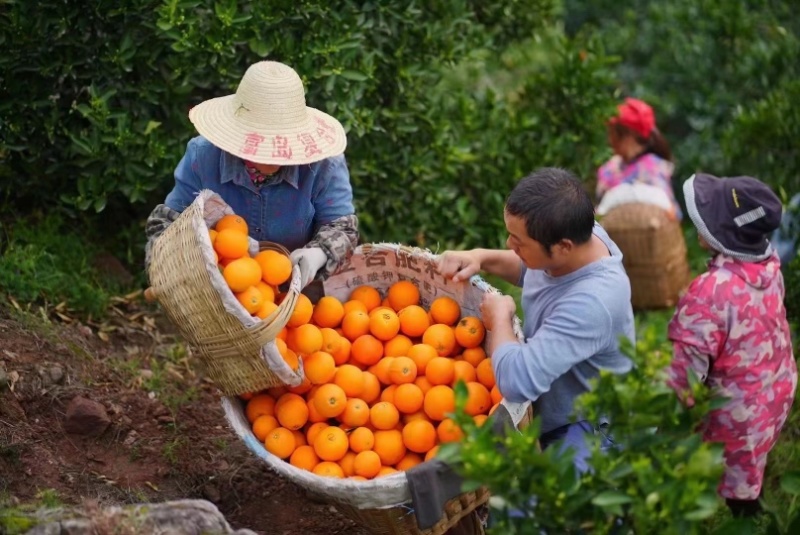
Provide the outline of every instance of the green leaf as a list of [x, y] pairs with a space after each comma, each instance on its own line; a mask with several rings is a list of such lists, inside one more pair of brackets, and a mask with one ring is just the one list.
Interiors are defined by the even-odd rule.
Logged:
[[632, 502], [632, 498], [626, 494], [616, 491], [605, 491], [595, 496], [591, 501], [591, 503], [599, 507], [609, 507], [622, 505]]
[[270, 44], [263, 40], [259, 38], [253, 38], [248, 41], [248, 45], [251, 51], [260, 57], [263, 58], [267, 57], [271, 52], [271, 48]]
[[362, 82], [367, 80], [368, 76], [360, 72], [353, 70], [345, 70], [341, 72], [341, 76], [346, 79], [354, 81]]
[[781, 478], [780, 481], [781, 488], [786, 492], [795, 496], [800, 496], [800, 472], [795, 471], [784, 474]]
[[147, 123], [144, 133], [144, 135], [148, 135], [154, 130], [160, 127], [162, 123], [157, 121], [152, 121], [152, 120]]

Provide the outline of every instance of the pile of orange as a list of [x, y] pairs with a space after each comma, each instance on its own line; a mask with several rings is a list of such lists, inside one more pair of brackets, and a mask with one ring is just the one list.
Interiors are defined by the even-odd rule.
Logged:
[[217, 222], [213, 229], [209, 229], [209, 237], [220, 269], [224, 279], [236, 298], [249, 313], [263, 319], [277, 309], [278, 286], [290, 279], [292, 270], [291, 260], [283, 253], [271, 250], [262, 251], [251, 257], [249, 253], [248, 225], [243, 218], [235, 215], [226, 215]]
[[454, 383], [464, 380], [469, 395], [465, 410], [480, 426], [502, 398], [495, 382], [491, 363], [482, 346], [486, 330], [479, 317], [462, 317], [459, 303], [448, 297], [435, 298], [428, 311], [420, 306], [420, 292], [412, 282], [403, 280], [392, 285], [384, 298], [373, 286], [355, 287], [346, 303], [327, 295], [314, 306], [302, 293], [292, 315], [276, 342], [282, 355], [294, 370], [302, 360], [305, 381], [298, 387], [280, 387], [241, 396], [255, 436], [264, 443], [268, 451], [295, 466], [322, 476], [369, 479], [408, 469], [435, 456], [439, 444], [462, 439], [463, 433], [448, 415], [455, 410]]

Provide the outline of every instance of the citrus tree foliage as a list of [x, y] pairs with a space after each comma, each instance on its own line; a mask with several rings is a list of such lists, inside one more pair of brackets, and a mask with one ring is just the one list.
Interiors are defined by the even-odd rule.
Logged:
[[678, 164], [676, 178], [681, 181], [698, 169], [722, 176], [750, 173], [767, 181], [776, 188], [784, 186], [790, 191], [800, 188], [796, 150], [787, 151], [797, 133], [797, 79], [800, 72], [800, 31], [794, 2], [771, 0], [752, 0], [731, 2], [726, 0], [666, 0], [655, 2], [644, 0], [565, 0], [565, 17], [570, 31], [588, 31], [600, 35], [610, 51], [622, 58], [618, 72], [624, 93], [646, 99], [656, 107], [660, 126], [672, 144]]
[[[446, 84], [448, 74], [484, 49], [499, 53], [521, 43], [536, 45], [532, 39], [556, 21], [555, 0], [513, 1], [497, 4], [468, 0], [420, 2], [173, 0], [101, 0], [87, 4], [76, 0], [5, 1], [0, 17], [0, 42], [3, 46], [0, 109], [0, 189], [7, 200], [92, 211], [134, 205], [136, 217], [143, 218], [171, 187], [173, 171], [194, 131], [186, 116], [192, 104], [233, 91], [248, 65], [265, 58], [292, 64], [306, 82], [308, 103], [340, 118], [348, 131], [348, 157], [366, 240], [459, 244], [496, 241], [503, 201], [510, 184], [537, 165], [584, 165], [592, 144], [580, 137], [611, 96], [604, 61], [565, 37], [547, 43], [555, 48], [514, 81], [520, 99], [511, 103], [502, 88], [479, 95], [470, 81]], [[487, 230], [470, 228], [478, 216], [498, 221]], [[498, 71], [489, 55], [486, 64]]]

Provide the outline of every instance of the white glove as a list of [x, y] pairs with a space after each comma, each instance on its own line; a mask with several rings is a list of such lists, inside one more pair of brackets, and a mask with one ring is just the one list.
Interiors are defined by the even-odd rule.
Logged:
[[289, 254], [293, 264], [297, 264], [300, 270], [301, 278], [301, 288], [305, 288], [315, 277], [319, 270], [323, 268], [327, 262], [327, 256], [321, 248], [315, 247], [297, 249]]

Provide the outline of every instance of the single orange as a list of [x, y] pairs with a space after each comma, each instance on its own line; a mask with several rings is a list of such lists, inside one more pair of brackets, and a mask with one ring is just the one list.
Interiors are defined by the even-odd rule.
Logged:
[[260, 415], [252, 424], [252, 430], [257, 439], [264, 442], [268, 434], [280, 425], [274, 416], [266, 415]]
[[324, 461], [318, 464], [313, 468], [312, 472], [317, 475], [324, 477], [339, 478], [345, 478], [342, 468], [336, 462]]
[[352, 342], [361, 336], [369, 333], [370, 327], [370, 319], [368, 313], [356, 310], [348, 313], [344, 315], [341, 325], [343, 336], [350, 340]]
[[387, 356], [380, 359], [377, 363], [373, 365], [373, 372], [382, 384], [391, 386], [392, 382], [390, 375], [391, 366], [395, 357]]
[[363, 285], [354, 289], [351, 293], [349, 297], [350, 300], [357, 300], [362, 302], [365, 306], [368, 312], [381, 305], [381, 297], [379, 293], [374, 287]]
[[431, 449], [436, 445], [437, 434], [436, 430], [431, 422], [423, 420], [417, 420], [409, 423], [403, 427], [402, 434], [404, 444], [408, 450], [418, 453], [425, 453]]
[[430, 309], [431, 316], [434, 322], [444, 324], [449, 326], [454, 324], [459, 320], [461, 312], [460, 305], [453, 299], [446, 296], [436, 298], [431, 304]]
[[394, 358], [389, 369], [389, 377], [392, 383], [400, 385], [413, 382], [416, 378], [417, 374], [417, 368], [415, 363], [411, 358], [403, 356]]
[[374, 444], [374, 434], [369, 428], [361, 426], [363, 427], [358, 427], [351, 432], [349, 438], [350, 449], [355, 452], [358, 453], [372, 449]]
[[383, 356], [383, 352], [384, 348], [382, 342], [370, 334], [364, 334], [353, 340], [350, 351], [350, 355], [352, 360], [365, 365], [370, 366], [377, 363]]
[[364, 380], [364, 387], [360, 396], [366, 403], [370, 404], [377, 400], [380, 397], [381, 389], [380, 383], [376, 376], [369, 372], [366, 371], [362, 372]]
[[329, 353], [321, 351], [317, 351], [303, 358], [303, 366], [306, 377], [313, 384], [322, 384], [330, 382], [333, 378], [336, 372], [336, 368], [334, 359]]
[[313, 324], [305, 323], [295, 328], [294, 337], [297, 352], [303, 355], [309, 355], [321, 350], [323, 343], [323, 337], [319, 328]]
[[420, 292], [416, 285], [410, 281], [406, 280], [401, 280], [391, 285], [388, 290], [387, 297], [390, 305], [395, 311], [399, 311], [409, 306], [418, 305], [420, 298]]
[[254, 259], [247, 257], [238, 258], [230, 262], [223, 270], [223, 277], [228, 285], [234, 293], [242, 292], [256, 285], [261, 278], [261, 269], [258, 264]]
[[368, 405], [364, 400], [356, 398], [347, 399], [346, 408], [337, 418], [345, 425], [349, 427], [356, 427], [363, 426], [369, 422], [370, 418], [370, 409]]
[[379, 430], [388, 430], [394, 428], [398, 423], [400, 419], [399, 413], [396, 407], [392, 404], [388, 402], [378, 402], [370, 408], [370, 422], [372, 426]]
[[246, 236], [249, 234], [248, 226], [245, 220], [241, 217], [234, 214], [225, 215], [215, 224], [214, 229], [217, 233], [227, 229], [232, 229]]
[[463, 360], [453, 362], [454, 368], [453, 386], [460, 380], [466, 383], [477, 380], [476, 370], [470, 363]]
[[400, 322], [400, 329], [402, 333], [410, 337], [418, 337], [422, 336], [431, 323], [427, 312], [421, 306], [415, 305], [411, 305], [399, 310], [398, 315]]
[[396, 313], [390, 309], [381, 308], [380, 310], [369, 315], [369, 327], [370, 333], [378, 339], [384, 342], [392, 339], [399, 333], [400, 327], [400, 321]]
[[314, 442], [318, 434], [330, 425], [326, 422], [315, 422], [309, 426], [306, 432], [306, 440], [309, 445], [313, 445]]
[[396, 465], [396, 469], [399, 471], [406, 471], [423, 462], [423, 458], [419, 454], [411, 452], [408, 452]]
[[308, 323], [311, 319], [313, 312], [313, 306], [309, 298], [304, 294], [299, 294], [293, 311], [287, 322], [287, 326], [291, 328], [295, 328]]
[[345, 315], [353, 311], [360, 311], [366, 314], [369, 312], [365, 304], [361, 301], [352, 299], [347, 301], [343, 304], [343, 310]]
[[328, 418], [336, 417], [344, 411], [346, 406], [346, 395], [342, 388], [335, 384], [328, 384], [321, 385], [314, 396], [314, 402], [317, 412], [322, 416]]
[[348, 397], [356, 397], [361, 395], [364, 390], [365, 382], [363, 371], [350, 364], [346, 364], [338, 367], [333, 378], [333, 382], [341, 388]]
[[441, 443], [454, 442], [462, 440], [464, 436], [463, 432], [459, 426], [457, 425], [455, 421], [449, 418], [444, 418], [439, 424], [437, 428], [437, 434]]
[[431, 420], [440, 421], [444, 419], [450, 413], [454, 412], [455, 408], [455, 398], [454, 391], [449, 386], [441, 385], [436, 385], [429, 390], [425, 397], [423, 407], [426, 413]]
[[331, 353], [337, 365], [341, 365], [345, 364], [349, 362], [352, 344], [346, 337], [340, 336], [339, 344], [339, 348], [335, 352]]
[[494, 387], [496, 383], [495, 376], [493, 371], [491, 357], [481, 361], [477, 367], [476, 372], [478, 381], [486, 387], [490, 389]]
[[295, 449], [290, 458], [289, 463], [296, 467], [308, 471], [312, 471], [316, 465], [320, 462], [319, 458], [311, 445], [301, 445]]
[[218, 232], [213, 246], [215, 251], [219, 256], [221, 260], [238, 259], [247, 255], [249, 248], [249, 241], [248, 236], [233, 229], [227, 229]]
[[487, 358], [484, 348], [479, 346], [477, 347], [464, 349], [462, 353], [462, 357], [465, 361], [470, 363], [473, 367], [477, 367], [479, 363]]
[[455, 335], [452, 328], [446, 324], [437, 323], [428, 328], [423, 335], [421, 342], [433, 346], [439, 356], [447, 356], [452, 352], [456, 345]]
[[491, 408], [492, 404], [491, 395], [488, 389], [482, 384], [478, 382], [467, 382], [468, 396], [467, 402], [464, 409], [467, 414], [471, 416], [475, 416], [479, 414], [484, 414]]
[[279, 286], [290, 279], [292, 271], [292, 264], [289, 257], [280, 252], [272, 250], [259, 251], [253, 259], [260, 265], [262, 272], [262, 280], [268, 284], [274, 286]]
[[368, 479], [375, 477], [379, 472], [382, 467], [381, 460], [378, 454], [373, 451], [362, 451], [356, 455], [354, 462], [354, 470], [355, 474]]
[[274, 416], [275, 399], [271, 396], [267, 394], [257, 394], [248, 401], [245, 409], [245, 413], [250, 423], [253, 423], [259, 416], [266, 415]]
[[345, 432], [337, 426], [329, 426], [318, 433], [314, 440], [313, 446], [316, 453], [323, 461], [338, 461], [344, 457], [348, 450], [349, 446], [348, 438]]
[[294, 451], [296, 446], [295, 438], [291, 430], [282, 427], [278, 427], [270, 432], [265, 439], [265, 448], [271, 453], [282, 459], [289, 458]]
[[409, 350], [414, 345], [411, 339], [402, 334], [399, 334], [384, 343], [384, 355], [388, 357], [391, 356], [407, 356]]
[[407, 449], [403, 442], [402, 433], [396, 429], [378, 430], [374, 432], [374, 436], [375, 440], [373, 449], [379, 456], [384, 466], [391, 466], [396, 464], [407, 454]]
[[452, 384], [455, 373], [455, 363], [452, 359], [445, 357], [435, 357], [429, 361], [426, 368], [425, 375], [431, 385], [448, 385]]
[[405, 414], [411, 414], [417, 412], [422, 408], [424, 400], [424, 394], [418, 385], [413, 384], [400, 384], [395, 391], [393, 401], [398, 410]]
[[438, 354], [434, 348], [427, 344], [414, 344], [409, 350], [407, 356], [413, 360], [417, 366], [418, 375], [426, 372], [427, 365], [432, 359], [437, 357]]
[[483, 342], [485, 335], [485, 328], [482, 322], [479, 318], [472, 316], [468, 316], [461, 319], [458, 323], [455, 329], [455, 333], [456, 342], [462, 347], [468, 349], [478, 347]]
[[312, 319], [319, 327], [327, 327], [331, 328], [338, 327], [344, 316], [344, 308], [341, 302], [333, 296], [323, 296], [314, 307]]

